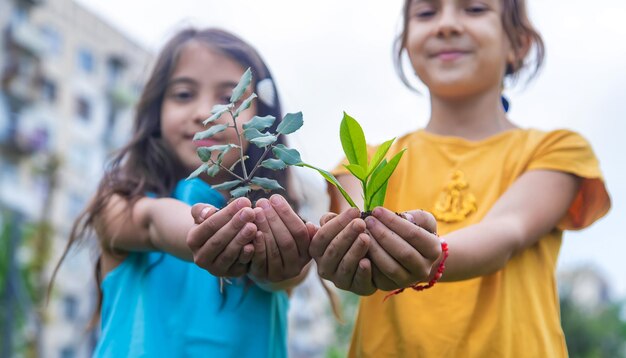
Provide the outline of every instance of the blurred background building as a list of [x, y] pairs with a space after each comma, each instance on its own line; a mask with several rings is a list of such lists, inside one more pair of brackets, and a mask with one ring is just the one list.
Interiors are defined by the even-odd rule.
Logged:
[[95, 304], [92, 263], [88, 250], [72, 253], [63, 265], [46, 311], [39, 309], [44, 302], [46, 286], [53, 268], [66, 244], [72, 222], [82, 209], [95, 188], [108, 154], [126, 141], [132, 121], [132, 107], [141, 89], [146, 68], [150, 63], [152, 54], [71, 0], [0, 0], [0, 227], [2, 235], [0, 242], [0, 298], [0, 356], [43, 356], [68, 358], [88, 355], [94, 342], [86, 328]]

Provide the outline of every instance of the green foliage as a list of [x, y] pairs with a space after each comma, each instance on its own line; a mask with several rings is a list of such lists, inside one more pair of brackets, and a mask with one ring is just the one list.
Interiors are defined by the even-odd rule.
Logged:
[[569, 356], [575, 358], [626, 357], [626, 323], [622, 317], [624, 306], [617, 303], [609, 303], [591, 310], [578, 307], [569, 297], [561, 298], [561, 321], [566, 340]]
[[[349, 164], [344, 166], [348, 171], [361, 182], [363, 192], [364, 204], [364, 211], [371, 211], [375, 206], [383, 206], [388, 182], [390, 177], [397, 166], [405, 150], [400, 151], [388, 162], [384, 159], [392, 144], [395, 138], [385, 142], [379, 147], [372, 158], [369, 162], [365, 137], [362, 128], [356, 120], [344, 112], [343, 118], [340, 127], [340, 137], [343, 149]], [[316, 170], [330, 183], [336, 187], [351, 206], [356, 207], [354, 201], [333, 175], [318, 168], [305, 164], [300, 165], [305, 166]]]
[[[288, 113], [277, 127], [275, 133], [270, 130], [277, 118], [270, 116], [255, 116], [248, 122], [242, 125], [243, 130], [241, 134], [236, 120], [242, 112], [249, 108], [252, 102], [257, 96], [254, 92], [240, 103], [236, 109], [236, 106], [252, 82], [252, 71], [248, 68], [242, 76], [239, 82], [234, 88], [228, 104], [215, 105], [211, 111], [211, 116], [202, 123], [213, 125], [205, 130], [195, 134], [193, 140], [207, 139], [226, 130], [235, 130], [239, 141], [238, 145], [233, 143], [197, 148], [197, 154], [203, 163], [189, 175], [188, 180], [202, 175], [214, 176], [223, 170], [230, 174], [235, 179], [213, 186], [216, 190], [228, 190], [233, 199], [247, 195], [251, 190], [263, 190], [268, 191], [285, 189], [277, 181], [269, 178], [255, 177], [254, 174], [260, 166], [273, 170], [283, 170], [289, 165], [293, 165], [301, 162], [299, 153], [294, 149], [288, 148], [281, 144], [276, 144], [279, 135], [291, 134], [299, 129], [303, 124], [302, 113]], [[245, 162], [249, 159], [243, 152], [243, 140], [264, 150], [263, 154], [254, 165], [249, 174]], [[239, 149], [239, 158], [229, 168], [223, 165], [224, 156], [232, 149]], [[213, 124], [225, 114], [230, 114], [232, 124]], [[235, 166], [240, 166], [243, 174], [239, 175], [234, 172]], [[273, 154], [274, 158], [268, 157]]]

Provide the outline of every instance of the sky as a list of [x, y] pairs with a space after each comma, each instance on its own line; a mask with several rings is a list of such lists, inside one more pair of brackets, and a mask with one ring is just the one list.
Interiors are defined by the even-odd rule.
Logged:
[[[186, 0], [166, 1], [140, 0], [76, 0], [81, 4], [142, 45], [155, 52], [176, 31], [187, 26], [218, 27], [234, 32], [254, 45], [269, 65], [274, 76], [285, 112], [304, 112], [305, 127], [290, 136], [290, 144], [300, 151], [305, 162], [331, 169], [342, 157], [338, 129], [343, 110], [362, 123], [368, 142], [378, 143], [424, 126], [429, 116], [428, 96], [413, 93], [405, 88], [395, 74], [392, 61], [392, 43], [399, 29], [402, 0], [344, 0], [291, 1], [283, 0]], [[621, 0], [606, 0], [596, 4], [585, 1], [528, 0], [531, 19], [544, 38], [547, 49], [546, 64], [537, 79], [505, 90], [511, 101], [510, 118], [519, 126], [546, 130], [564, 128], [577, 131], [588, 139], [598, 157], [613, 204], [608, 215], [586, 230], [566, 233], [559, 261], [560, 270], [588, 264], [599, 270], [611, 283], [613, 298], [626, 298], [626, 236], [619, 225], [626, 217], [626, 162], [619, 147], [625, 143], [626, 131], [626, 3]]]

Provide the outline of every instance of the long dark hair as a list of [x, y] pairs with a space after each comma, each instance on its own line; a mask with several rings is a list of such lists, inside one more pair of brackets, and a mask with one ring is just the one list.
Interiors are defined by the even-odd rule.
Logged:
[[[207, 29], [201, 30], [190, 28], [179, 32], [168, 41], [160, 52], [136, 108], [132, 138], [111, 160], [93, 198], [73, 224], [66, 248], [53, 273], [49, 289], [49, 293], [59, 268], [72, 247], [94, 233], [94, 226], [97, 218], [107, 206], [113, 195], [120, 195], [129, 201], [130, 207], [148, 192], [161, 196], [169, 196], [177, 182], [188, 175], [183, 165], [163, 138], [161, 131], [161, 107], [168, 81], [174, 69], [182, 49], [191, 41], [199, 42], [239, 63], [244, 69], [250, 67], [253, 75], [253, 89], [262, 80], [269, 79], [274, 93], [278, 94], [271, 73], [256, 50], [242, 39], [226, 31], [218, 29]], [[297, 203], [292, 194], [288, 170], [274, 171], [261, 167], [257, 172], [259, 177], [268, 177], [277, 180], [286, 190], [278, 193], [284, 196], [297, 211]], [[275, 95], [271, 105], [257, 99], [257, 116], [273, 115], [277, 120], [271, 130], [275, 130], [282, 117], [280, 99]], [[249, 173], [264, 151], [250, 144], [246, 154], [250, 158], [245, 162]], [[95, 274], [99, 293], [98, 306], [94, 318], [97, 318], [102, 303], [100, 257], [96, 263]], [[251, 200], [269, 195], [257, 190]], [[278, 139], [279, 143], [285, 144], [285, 138], [281, 135]]]
[[[501, 19], [504, 30], [514, 50], [518, 53], [525, 46], [523, 39], [526, 36], [530, 42], [530, 47], [534, 49], [534, 58], [529, 78], [532, 79], [538, 72], [542, 66], [545, 56], [545, 47], [544, 42], [540, 34], [530, 21], [525, 0], [501, 0], [502, 8]], [[402, 57], [406, 48], [408, 33], [408, 26], [410, 19], [410, 14], [409, 12], [412, 0], [405, 0], [403, 8], [402, 19], [402, 30], [396, 38], [394, 44], [394, 64], [396, 72], [404, 84], [410, 89], [414, 89], [407, 77], [402, 66]], [[516, 80], [522, 69], [529, 65], [524, 62], [525, 58], [520, 58], [517, 62], [508, 64], [504, 70], [507, 77]]]

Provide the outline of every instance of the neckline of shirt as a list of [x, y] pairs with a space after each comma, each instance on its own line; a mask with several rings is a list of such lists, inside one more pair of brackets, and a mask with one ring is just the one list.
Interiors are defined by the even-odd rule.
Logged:
[[512, 128], [479, 140], [471, 140], [457, 136], [441, 135], [429, 132], [424, 129], [420, 129], [415, 132], [415, 135], [419, 136], [429, 141], [447, 144], [471, 147], [476, 147], [481, 146], [502, 140], [527, 130], [520, 128]]

